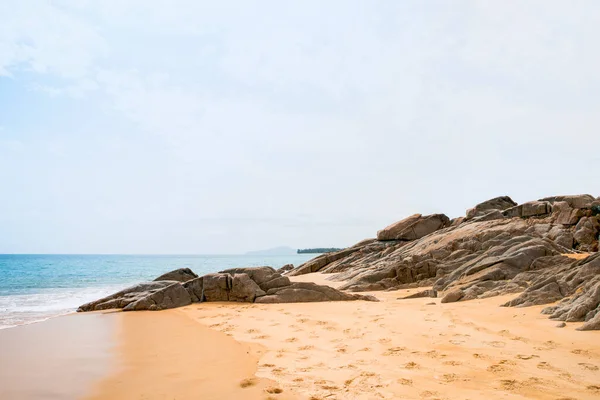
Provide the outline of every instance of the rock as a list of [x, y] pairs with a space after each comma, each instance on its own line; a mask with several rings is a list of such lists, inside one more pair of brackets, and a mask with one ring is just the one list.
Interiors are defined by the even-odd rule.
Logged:
[[501, 219], [505, 218], [504, 214], [499, 210], [490, 210], [479, 214], [478, 214], [471, 219], [471, 221], [478, 222], [488, 221], [493, 220]]
[[166, 273], [158, 277], [153, 281], [170, 281], [185, 282], [198, 277], [191, 269], [187, 268], [181, 268]]
[[428, 290], [421, 291], [404, 297], [396, 298], [399, 300], [407, 299], [422, 298], [428, 297], [431, 298], [436, 298], [437, 296], [437, 291], [432, 289]]
[[199, 277], [188, 281], [183, 284], [184, 288], [187, 290], [192, 302], [200, 302], [204, 301], [203, 286], [203, 277]]
[[444, 227], [450, 223], [448, 217], [443, 214], [436, 214], [425, 216], [420, 215], [422, 214], [415, 214], [401, 221], [395, 223], [377, 232], [377, 239], [381, 241], [390, 240], [399, 240], [410, 241], [418, 239]]
[[595, 199], [592, 195], [586, 194], [576, 195], [557, 196], [547, 197], [539, 200], [539, 201], [546, 202], [553, 204], [557, 202], [566, 202], [570, 207], [575, 209], [590, 208]]
[[215, 273], [211, 274], [203, 275], [203, 287], [202, 291], [203, 295], [203, 301], [230, 301], [229, 294], [232, 287], [232, 281], [233, 279], [231, 275], [226, 273]]
[[517, 205], [510, 197], [506, 196], [501, 196], [483, 202], [478, 204], [474, 207], [466, 211], [466, 219], [469, 220], [482, 215], [486, 214], [490, 211], [495, 210], [502, 211]]
[[188, 305], [192, 303], [191, 298], [188, 292], [181, 283], [177, 282], [163, 288], [123, 307], [123, 311], [132, 311], [149, 310], [153, 311], [174, 308]]
[[600, 224], [597, 217], [582, 217], [575, 227], [574, 238], [580, 250], [585, 251], [598, 251], [598, 237], [600, 229]]
[[130, 304], [135, 302], [169, 286], [176, 282], [170, 281], [156, 281], [152, 282], [142, 283], [129, 287], [111, 295], [83, 305], [78, 308], [78, 312], [103, 310], [115, 308], [123, 308]]
[[561, 322], [557, 324], [554, 326], [558, 328], [562, 328], [566, 327], [566, 323], [565, 322]]
[[221, 273], [229, 274], [233, 275], [238, 274], [247, 274], [250, 278], [252, 280], [257, 283], [260, 288], [265, 292], [272, 288], [286, 286], [290, 285], [289, 277], [283, 276], [270, 267], [251, 267], [249, 268], [237, 268], [221, 271]]
[[558, 201], [553, 204], [553, 213], [555, 217], [556, 223], [566, 225], [572, 225], [577, 223], [578, 221], [577, 215], [567, 202], [562, 201]]
[[335, 252], [327, 253], [321, 255], [299, 266], [290, 272], [286, 275], [293, 276], [316, 272], [320, 271], [321, 268], [338, 260], [347, 257], [352, 254], [371, 244], [367, 239], [366, 244], [361, 244], [362, 242], [350, 248]]
[[372, 296], [367, 296], [345, 293], [328, 286], [319, 285], [309, 282], [296, 282], [286, 287], [272, 289], [268, 291], [266, 296], [263, 296], [256, 299], [256, 303], [283, 303], [308, 302], [356, 300], [379, 301]]
[[287, 264], [282, 267], [278, 269], [277, 270], [278, 273], [282, 274], [289, 271], [293, 270], [294, 268], [293, 264]]
[[543, 201], [533, 201], [535, 202], [530, 202], [522, 204], [522, 211], [521, 216], [525, 218], [527, 217], [540, 216], [546, 215], [552, 213], [552, 206], [549, 202]]
[[441, 303], [450, 303], [459, 301], [460, 299], [464, 297], [464, 293], [462, 290], [458, 289], [454, 289], [443, 296], [441, 300]]
[[449, 225], [449, 226], [453, 227], [457, 226], [461, 224], [465, 221], [465, 217], [458, 217], [450, 220]]
[[254, 302], [257, 297], [263, 296], [267, 293], [261, 289], [257, 283], [250, 278], [248, 274], [244, 273], [239, 274], [234, 274], [232, 281], [232, 287], [229, 296], [229, 301], [248, 302]]

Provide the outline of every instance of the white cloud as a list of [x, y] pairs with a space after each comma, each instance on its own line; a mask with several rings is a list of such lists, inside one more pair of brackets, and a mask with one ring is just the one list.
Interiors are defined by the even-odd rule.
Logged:
[[[454, 217], [484, 198], [507, 193], [522, 201], [548, 194], [598, 190], [589, 162], [599, 160], [591, 145], [596, 136], [600, 57], [593, 40], [600, 34], [600, 7], [594, 2], [463, 2], [450, 3], [333, 1], [282, 2], [105, 0], [76, 2], [63, 0], [58, 2], [0, 4], [0, 75], [9, 75], [32, 91], [30, 96], [53, 96], [52, 116], [43, 116], [49, 105], [27, 110], [38, 122], [39, 135], [64, 142], [62, 157], [24, 141], [37, 149], [28, 159], [11, 161], [26, 169], [45, 161], [44, 180], [67, 185], [55, 195], [53, 213], [69, 219], [66, 209], [84, 219], [91, 212], [64, 194], [88, 193], [84, 199], [103, 218], [96, 223], [123, 223], [131, 236], [148, 235], [149, 250], [164, 245], [166, 250], [205, 251], [246, 250], [236, 243], [259, 248], [284, 243], [301, 246], [349, 244], [373, 233], [381, 226], [412, 212], [446, 212]], [[11, 125], [6, 128], [35, 138], [30, 129]], [[224, 244], [209, 232], [227, 232], [231, 240]], [[127, 246], [106, 235], [104, 245]], [[166, 230], [174, 239], [146, 232]], [[26, 179], [36, 181], [36, 173], [22, 173]], [[18, 215], [19, 204], [4, 208]], [[70, 228], [82, 230], [73, 219]]]

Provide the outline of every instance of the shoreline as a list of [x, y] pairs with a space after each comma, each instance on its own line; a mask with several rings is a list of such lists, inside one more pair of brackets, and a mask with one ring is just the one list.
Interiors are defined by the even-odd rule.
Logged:
[[26, 324], [7, 329], [0, 330], [0, 398], [13, 400], [26, 399], [68, 399], [81, 398], [97, 380], [113, 371], [116, 360], [114, 350], [116, 344], [114, 316], [109, 314], [92, 313], [84, 315], [69, 314], [37, 323]]

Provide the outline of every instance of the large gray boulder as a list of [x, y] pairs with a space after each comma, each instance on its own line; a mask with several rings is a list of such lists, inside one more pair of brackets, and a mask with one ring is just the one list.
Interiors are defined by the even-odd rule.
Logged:
[[233, 282], [232, 276], [226, 273], [214, 273], [205, 275], [202, 278], [203, 286], [202, 290], [203, 296], [202, 301], [229, 301], [230, 299], [229, 294], [232, 288]]
[[116, 308], [124, 308], [126, 306], [167, 287], [177, 282], [169, 281], [159, 281], [155, 282], [151, 282], [141, 283], [127, 288], [108, 296], [92, 302], [87, 303], [79, 307], [77, 311], [97, 311]]
[[448, 225], [450, 221], [446, 215], [442, 214], [434, 214], [426, 216], [422, 216], [421, 214], [415, 214], [395, 223], [377, 232], [377, 239], [381, 241], [392, 240], [410, 241], [419, 239]]
[[190, 280], [199, 277], [191, 269], [187, 268], [181, 268], [166, 273], [153, 280], [156, 281], [171, 281], [186, 282]]
[[245, 273], [233, 274], [231, 291], [229, 295], [229, 301], [248, 302], [254, 302], [257, 297], [263, 296], [266, 294], [255, 281], [252, 280], [248, 274]]
[[285, 287], [275, 288], [268, 291], [266, 296], [263, 296], [256, 299], [256, 303], [286, 303], [309, 302], [338, 301], [358, 300], [377, 301], [373, 296], [367, 296], [355, 294], [351, 294], [340, 291], [328, 286], [320, 285], [310, 282], [297, 282]]
[[170, 285], [165, 287], [139, 299], [123, 307], [123, 311], [135, 311], [148, 310], [155, 311], [185, 306], [192, 303], [191, 298], [188, 292], [181, 283], [175, 282]]

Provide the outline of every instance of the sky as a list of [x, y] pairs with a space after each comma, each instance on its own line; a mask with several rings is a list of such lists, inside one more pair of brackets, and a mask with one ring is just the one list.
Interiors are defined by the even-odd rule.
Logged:
[[0, 253], [96, 253], [229, 254], [284, 245], [296, 248], [346, 246], [375, 235], [378, 229], [414, 213], [443, 213], [456, 218], [476, 203], [507, 194], [519, 203], [555, 194], [600, 193], [600, 4], [596, 1], [456, 1], [336, 0], [321, 1], [81, 0], [0, 0]]

